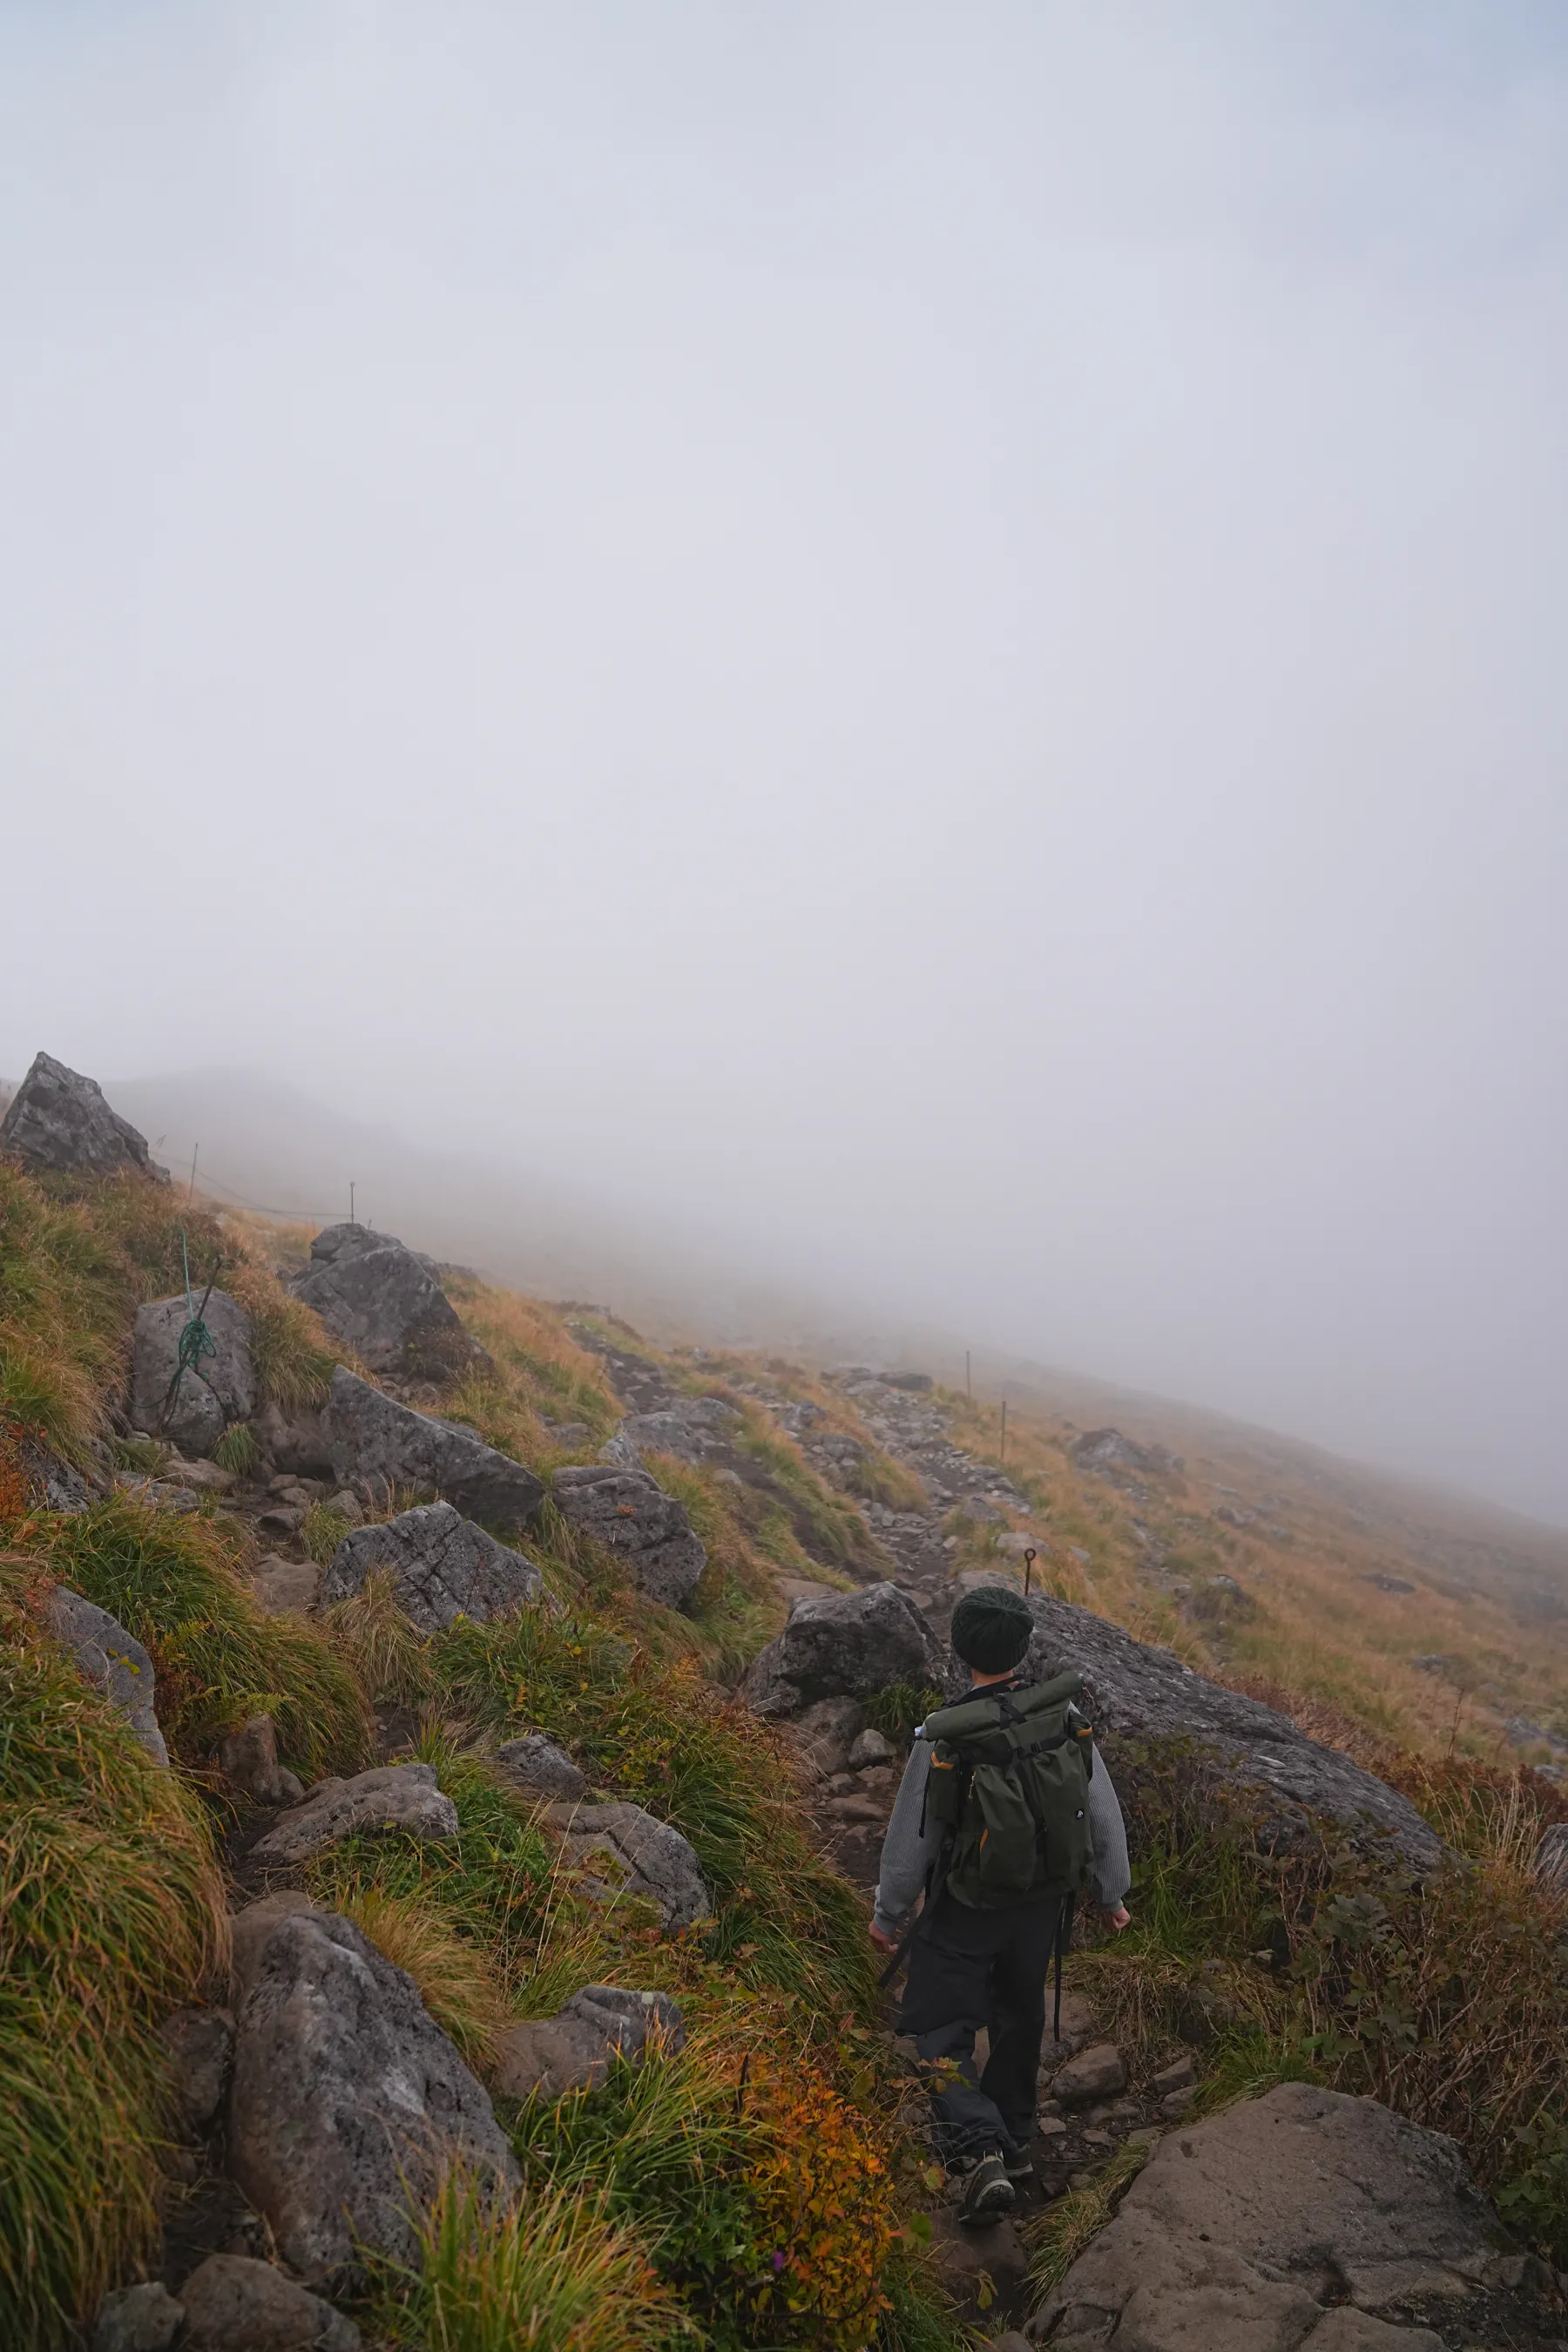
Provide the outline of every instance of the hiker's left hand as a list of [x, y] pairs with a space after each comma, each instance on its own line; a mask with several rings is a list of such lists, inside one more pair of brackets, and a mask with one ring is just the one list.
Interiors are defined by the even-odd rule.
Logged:
[[882, 1931], [873, 1923], [869, 1928], [869, 1937], [874, 1948], [880, 1953], [890, 1955], [897, 1949], [897, 1939]]

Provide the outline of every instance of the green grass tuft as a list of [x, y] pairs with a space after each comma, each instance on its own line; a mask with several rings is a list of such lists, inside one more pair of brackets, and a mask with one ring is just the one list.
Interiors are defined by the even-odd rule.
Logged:
[[172, 1746], [196, 1763], [223, 1733], [259, 1712], [270, 1713], [276, 1720], [280, 1755], [310, 1780], [324, 1770], [356, 1770], [367, 1760], [368, 1727], [362, 1691], [347, 1665], [318, 1632], [298, 1618], [264, 1615], [238, 1573], [232, 1547], [215, 1525], [115, 1496], [79, 1514], [40, 1523], [38, 1563], [121, 1621], [150, 1651], [156, 1669], [158, 1717]]
[[78, 2340], [71, 2323], [89, 2320], [100, 2293], [154, 2243], [163, 2076], [153, 2027], [226, 1957], [227, 1919], [200, 1811], [174, 1773], [157, 1768], [54, 1645], [7, 1606], [0, 1619], [0, 2337], [43, 2351]]

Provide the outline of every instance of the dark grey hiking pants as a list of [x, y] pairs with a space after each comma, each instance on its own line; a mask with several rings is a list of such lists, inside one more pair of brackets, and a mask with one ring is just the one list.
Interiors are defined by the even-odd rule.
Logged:
[[[943, 1895], [928, 1926], [922, 1923], [910, 1949], [899, 2030], [913, 2038], [921, 2062], [947, 2062], [932, 2091], [933, 2143], [940, 2158], [949, 2162], [995, 2149], [1010, 2154], [1023, 2149], [1035, 2129], [1041, 2046], [1046, 2019], [1046, 1984], [1056, 1941], [1061, 1905], [1055, 1897], [999, 1910], [973, 1911]], [[975, 2065], [975, 2038], [982, 2026], [989, 2032], [990, 2054], [983, 2074]]]

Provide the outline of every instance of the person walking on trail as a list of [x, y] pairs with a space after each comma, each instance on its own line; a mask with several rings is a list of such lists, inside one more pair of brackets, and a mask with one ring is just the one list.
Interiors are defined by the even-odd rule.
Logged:
[[[949, 1640], [972, 1676], [969, 1696], [930, 1716], [917, 1733], [883, 1843], [871, 1932], [873, 1946], [908, 1966], [898, 2025], [933, 2072], [933, 2145], [944, 2164], [966, 2176], [959, 2219], [978, 2225], [1010, 2210], [1017, 2183], [1030, 2178], [1047, 1976], [1055, 1958], [1059, 2004], [1061, 1958], [1070, 1938], [1075, 1901], [1085, 1898], [1106, 1925], [1120, 1931], [1131, 1923], [1124, 1900], [1131, 1880], [1126, 1835], [1117, 1796], [1077, 1701], [1083, 1686], [1076, 1673], [1030, 1682], [1022, 1670], [1036, 1624], [1023, 1594], [1002, 1584], [969, 1591], [954, 1610]], [[983, 2074], [975, 2067], [976, 2033], [987, 2028], [990, 2054]], [[899, 1940], [908, 1915], [923, 1894], [922, 1908]]]

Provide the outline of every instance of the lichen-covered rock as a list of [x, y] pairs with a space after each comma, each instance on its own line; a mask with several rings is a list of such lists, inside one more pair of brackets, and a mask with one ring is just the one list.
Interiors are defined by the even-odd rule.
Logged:
[[506, 1779], [529, 1794], [554, 1801], [574, 1801], [587, 1794], [588, 1780], [566, 1752], [542, 1734], [531, 1733], [502, 1744], [496, 1752], [496, 1766]]
[[1493, 2221], [1449, 2138], [1408, 2122], [1377, 2102], [1289, 2083], [1162, 2140], [1111, 2221], [1068, 2273], [1037, 2317], [1037, 2333], [1061, 2347], [1091, 2342], [1145, 2352], [1188, 2352], [1199, 2344], [1221, 2352], [1337, 2343], [1344, 2352], [1374, 2339], [1342, 2326], [1323, 2306], [1346, 2301], [1373, 2317], [1436, 2297], [1459, 2302], [1487, 2275]]
[[841, 1696], [865, 1699], [895, 1684], [940, 1688], [947, 1664], [946, 1655], [921, 1611], [897, 1585], [879, 1582], [852, 1593], [801, 1601], [794, 1608], [784, 1631], [753, 1659], [742, 1689], [754, 1712], [770, 1717], [794, 1717], [815, 1701]]
[[[1037, 1626], [1024, 1670], [1041, 1680], [1068, 1666], [1082, 1674], [1097, 1735], [1113, 1745], [1118, 1738], [1186, 1738], [1216, 1754], [1231, 1781], [1258, 1793], [1285, 1833], [1298, 1832], [1309, 1813], [1336, 1820], [1356, 1841], [1391, 1845], [1415, 1868], [1432, 1868], [1442, 1859], [1442, 1843], [1409, 1801], [1346, 1756], [1319, 1744], [1274, 1710], [1207, 1680], [1182, 1664], [1173, 1653], [1144, 1644], [1085, 1608], [1036, 1593], [1027, 1602]], [[966, 1671], [950, 1672], [950, 1688], [967, 1687]]]
[[626, 1467], [639, 1468], [645, 1452], [662, 1453], [697, 1465], [722, 1455], [728, 1452], [742, 1417], [737, 1408], [717, 1398], [679, 1398], [657, 1410], [628, 1415], [602, 1451], [602, 1461]]
[[266, 2262], [223, 2253], [209, 2256], [187, 2280], [181, 2295], [187, 2327], [186, 2352], [357, 2352], [362, 2339], [357, 2326], [342, 2314]]
[[619, 1892], [648, 1897], [658, 1905], [665, 1927], [676, 1931], [714, 1916], [712, 1899], [693, 1848], [680, 1832], [633, 1803], [616, 1801], [602, 1805], [563, 1803], [550, 1805], [544, 1818], [563, 1834], [566, 1857], [608, 1895]]
[[[226, 1292], [213, 1288], [201, 1317], [216, 1351], [181, 1372], [171, 1401], [181, 1339], [192, 1313], [184, 1294], [143, 1304], [138, 1310], [133, 1331], [132, 1413], [137, 1426], [198, 1457], [211, 1448], [228, 1423], [248, 1419], [256, 1406], [257, 1386], [251, 1353], [251, 1319], [244, 1308]], [[196, 1291], [192, 1304], [202, 1310], [203, 1292]]]
[[281, 2257], [303, 2278], [319, 2286], [355, 2275], [363, 2248], [407, 2263], [416, 2255], [414, 2215], [429, 2203], [448, 2153], [506, 2189], [516, 2187], [519, 2172], [487, 2095], [426, 2011], [413, 1982], [341, 1916], [289, 1908], [245, 1940], [247, 1991], [239, 2012], [227, 2115], [228, 2162], [233, 2179], [272, 2228]]
[[435, 1379], [449, 1377], [466, 1368], [479, 1353], [442, 1288], [430, 1261], [407, 1249], [400, 1240], [353, 1222], [326, 1228], [312, 1241], [310, 1265], [291, 1281], [291, 1288], [373, 1371], [415, 1373]]
[[370, 1482], [384, 1488], [407, 1487], [433, 1489], [464, 1513], [489, 1527], [510, 1531], [531, 1526], [542, 1504], [546, 1488], [534, 1474], [489, 1446], [470, 1428], [415, 1412], [341, 1367], [334, 1371], [323, 1430], [334, 1477], [342, 1483]]
[[521, 2099], [536, 2092], [553, 2100], [572, 2089], [595, 2086], [605, 2079], [615, 2054], [640, 2065], [657, 2037], [671, 2053], [684, 2047], [684, 2026], [679, 2005], [666, 1993], [591, 1985], [571, 1998], [552, 2018], [513, 2024], [499, 2035], [491, 2086], [500, 2095]]
[[223, 2008], [185, 2008], [173, 2012], [159, 2028], [159, 2037], [169, 2055], [180, 2118], [190, 2132], [200, 2137], [209, 2132], [219, 2113], [234, 2035], [234, 2017]]
[[49, 1631], [70, 1651], [79, 1674], [124, 1715], [136, 1738], [159, 1765], [168, 1765], [168, 1750], [155, 1716], [155, 1675], [147, 1650], [109, 1613], [64, 1585], [55, 1587], [43, 1602], [42, 1616]]
[[461, 1616], [479, 1622], [541, 1600], [544, 1589], [539, 1568], [444, 1502], [413, 1508], [389, 1520], [357, 1527], [342, 1541], [332, 1558], [322, 1590], [327, 1602], [341, 1601], [359, 1591], [373, 1570], [390, 1570], [397, 1599], [407, 1616], [426, 1633], [445, 1631]]
[[279, 1807], [299, 1805], [305, 1799], [305, 1788], [294, 1773], [279, 1763], [274, 1720], [268, 1715], [258, 1715], [248, 1719], [239, 1729], [225, 1735], [216, 1753], [219, 1769], [239, 1792], [260, 1805]]
[[458, 1837], [458, 1819], [453, 1801], [439, 1790], [435, 1768], [422, 1762], [374, 1768], [348, 1780], [331, 1779], [319, 1783], [305, 1802], [287, 1812], [250, 1851], [253, 1861], [272, 1868], [295, 1864], [349, 1836], [372, 1832], [399, 1832], [416, 1840], [444, 1842]]
[[555, 1472], [552, 1486], [552, 1497], [568, 1521], [622, 1557], [641, 1591], [655, 1601], [679, 1610], [686, 1607], [706, 1564], [706, 1552], [681, 1502], [665, 1494], [647, 1472], [612, 1464], [570, 1465]]
[[102, 1175], [129, 1168], [167, 1182], [167, 1171], [152, 1161], [145, 1138], [110, 1108], [98, 1084], [42, 1052], [37, 1055], [0, 1121], [0, 1151], [34, 1169]]

